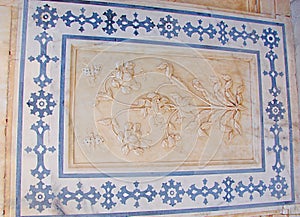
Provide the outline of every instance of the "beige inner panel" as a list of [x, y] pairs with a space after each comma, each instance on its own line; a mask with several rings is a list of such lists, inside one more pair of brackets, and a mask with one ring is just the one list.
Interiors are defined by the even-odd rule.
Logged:
[[65, 144], [68, 155], [67, 168], [72, 170], [81, 169], [99, 169], [103, 171], [145, 171], [143, 170], [166, 171], [178, 169], [236, 168], [255, 167], [261, 165], [260, 147], [261, 143], [260, 136], [257, 63], [254, 55], [213, 50], [196, 49], [189, 47], [176, 47], [127, 43], [82, 43], [70, 46], [72, 51], [70, 94], [70, 106], [68, 138], [69, 144]]

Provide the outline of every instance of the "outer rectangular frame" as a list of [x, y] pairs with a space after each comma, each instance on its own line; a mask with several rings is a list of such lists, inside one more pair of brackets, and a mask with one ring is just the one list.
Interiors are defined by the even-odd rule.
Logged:
[[[211, 12], [177, 8], [173, 9], [168, 8], [93, 1], [29, 1], [25, 0], [23, 12], [22, 47], [20, 54], [20, 61], [18, 103], [16, 186], [16, 216], [57, 216], [57, 213], [66, 214], [64, 205], [68, 204], [77, 208], [76, 212], [70, 210], [70, 216], [88, 216], [111, 215], [115, 216], [169, 214], [269, 207], [295, 203], [293, 156], [293, 128], [291, 104], [289, 65], [285, 24], [276, 20], [239, 17], [226, 14], [216, 14]], [[71, 12], [76, 17], [82, 6], [92, 11], [95, 7], [101, 17], [105, 19], [104, 13], [110, 8], [117, 11], [125, 8], [128, 18], [137, 10], [141, 15], [145, 11], [154, 21], [156, 16], [162, 17], [157, 22], [162, 22], [168, 19], [167, 15], [178, 18], [172, 21], [174, 25], [180, 25], [182, 17], [189, 18], [194, 26], [199, 18], [205, 21], [203, 25], [199, 22], [199, 27], [206, 28], [212, 22], [212, 28], [217, 29], [215, 34], [196, 31], [192, 33], [204, 38], [199, 41], [198, 37], [188, 37], [188, 33], [181, 30], [165, 33], [163, 27], [152, 30], [160, 34], [161, 39], [156, 42], [172, 43], [172, 40], [178, 36], [180, 40], [189, 41], [193, 44], [202, 43], [209, 47], [216, 42], [226, 50], [231, 46], [242, 50], [250, 44], [260, 54], [259, 69], [263, 86], [261, 93], [263, 114], [260, 121], [266, 125], [265, 131], [269, 133], [262, 138], [268, 138], [262, 151], [266, 162], [262, 170], [258, 170], [256, 175], [245, 169], [244, 174], [220, 173], [204, 174], [200, 173], [184, 174], [171, 174], [172, 177], [166, 177], [159, 183], [148, 183], [148, 188], [138, 186], [145, 180], [139, 176], [134, 177], [131, 184], [126, 185], [120, 181], [115, 181], [108, 177], [97, 179], [93, 177], [81, 177], [81, 180], [64, 177], [58, 165], [49, 166], [47, 157], [61, 161], [57, 150], [63, 145], [61, 137], [63, 131], [55, 132], [59, 116], [61, 124], [64, 120], [62, 114], [64, 108], [62, 96], [62, 91], [58, 96], [60, 85], [55, 84], [55, 78], [64, 80], [63, 66], [60, 62], [61, 58], [49, 44], [62, 39], [62, 35], [79, 35], [78, 23], [65, 26], [65, 32], [55, 32], [56, 25], [63, 29], [62, 15], [67, 11], [62, 12], [68, 5], [72, 6]], [[116, 23], [116, 34], [111, 36], [102, 21], [100, 25], [96, 26], [103, 36], [110, 38], [122, 38], [127, 34], [131, 34], [134, 38], [147, 37], [147, 32], [139, 31], [139, 35], [133, 36], [129, 24], [123, 32]], [[65, 197], [76, 192], [76, 182], [78, 190], [83, 186], [87, 185], [92, 190], [80, 193], [85, 197], [85, 205], [97, 206], [95, 214], [74, 197]], [[38, 76], [35, 80], [36, 87], [30, 87], [25, 77], [37, 73], [27, 72], [28, 64], [34, 64], [39, 67]], [[142, 192], [148, 192], [151, 196], [140, 196], [134, 199], [133, 195], [125, 198], [124, 193], [132, 192], [126, 188]], [[45, 135], [46, 130], [57, 135], [57, 143], [47, 144]], [[57, 64], [52, 69], [60, 69], [62, 73], [58, 76], [53, 74], [53, 82], [48, 76], [48, 69], [51, 64]], [[44, 112], [36, 106], [36, 99], [46, 99], [49, 106]], [[40, 59], [35, 49], [29, 49], [28, 44], [35, 41], [40, 50], [40, 57], [47, 56], [48, 60], [44, 61]], [[25, 139], [32, 135], [32, 131], [36, 134], [35, 145], [29, 145]], [[172, 185], [176, 191], [175, 200], [165, 193], [169, 190]], [[142, 200], [152, 201], [157, 210], [150, 209]], [[30, 123], [23, 121], [31, 115], [38, 121]], [[45, 11], [50, 15], [50, 20], [40, 18]], [[127, 200], [136, 200], [135, 207], [130, 203], [124, 206]], [[114, 200], [109, 200], [107, 194], [113, 192]], [[29, 169], [24, 166], [24, 160], [30, 162]], [[95, 34], [94, 30], [86, 28], [89, 34]], [[203, 193], [203, 188], [210, 190], [208, 194]], [[84, 22], [81, 26], [87, 27], [90, 23]], [[57, 206], [52, 204], [55, 200], [60, 201]], [[53, 52], [55, 56], [49, 56], [47, 52]], [[194, 194], [189, 189], [195, 190], [199, 193]], [[60, 115], [54, 110], [60, 108]], [[41, 80], [41, 74], [47, 78]], [[136, 207], [137, 211], [129, 211]], [[35, 34], [36, 38], [29, 38]], [[190, 174], [193, 178], [186, 178]], [[251, 30], [246, 29], [248, 24]], [[32, 178], [27, 178], [30, 173]], [[60, 98], [60, 104], [56, 101]], [[49, 177], [53, 177], [53, 183]], [[242, 33], [246, 34], [243, 39]]]

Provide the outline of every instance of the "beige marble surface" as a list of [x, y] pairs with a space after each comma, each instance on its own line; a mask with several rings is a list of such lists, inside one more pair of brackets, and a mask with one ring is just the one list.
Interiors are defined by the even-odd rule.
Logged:
[[0, 213], [3, 213], [4, 205], [4, 187], [5, 173], [5, 169], [6, 161], [5, 163], [6, 149], [6, 128], [8, 120], [7, 119], [7, 106], [8, 84], [8, 78], [10, 54], [9, 55], [10, 45], [10, 39], [11, 17], [11, 7], [6, 7], [0, 6], [0, 14], [4, 17], [0, 21], [0, 57], [1, 55], [0, 62], [1, 67], [0, 80], [0, 102], [1, 100], [0, 107]]

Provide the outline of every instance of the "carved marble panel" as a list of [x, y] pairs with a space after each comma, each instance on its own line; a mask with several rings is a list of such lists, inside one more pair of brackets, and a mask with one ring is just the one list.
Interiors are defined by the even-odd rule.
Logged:
[[287, 33], [288, 21], [210, 11], [174, 4], [167, 8], [165, 3], [154, 7], [148, 2], [120, 3], [113, 1], [48, 1], [24, 0], [20, 43], [16, 106], [14, 127], [16, 136], [13, 141], [16, 148], [16, 165], [11, 172], [13, 186], [11, 216], [120, 216], [163, 215], [195, 213], [216, 215], [223, 213], [256, 211], [274, 209], [278, 211], [284, 205], [296, 203], [294, 172], [294, 144], [299, 141], [297, 131], [297, 105], [291, 102], [297, 98], [293, 63], [290, 59], [290, 37]]
[[[82, 168], [87, 173], [87, 167], [108, 172], [113, 171], [141, 171], [145, 170], [170, 172], [175, 169], [186, 170], [202, 168], [202, 169], [221, 168], [261, 167], [261, 124], [259, 120], [259, 90], [261, 86], [258, 80], [256, 54], [239, 54], [218, 50], [201, 49], [185, 46], [180, 49], [171, 46], [149, 45], [144, 43], [124, 42], [117, 44], [101, 41], [85, 42], [70, 39], [71, 55], [70, 103], [69, 145], [65, 149], [69, 156], [69, 168]], [[137, 170], [136, 163], [141, 164]]]

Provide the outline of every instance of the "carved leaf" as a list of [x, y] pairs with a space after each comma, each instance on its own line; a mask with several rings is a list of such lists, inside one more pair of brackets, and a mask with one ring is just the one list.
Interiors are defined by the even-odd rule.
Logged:
[[240, 85], [237, 87], [236, 94], [242, 94], [242, 93], [244, 90], [244, 85]]
[[206, 132], [205, 132], [200, 128], [198, 128], [198, 135], [201, 137], [208, 136]]
[[210, 122], [205, 122], [201, 124], [200, 127], [201, 129], [206, 131], [207, 130], [211, 127], [212, 123]]
[[244, 90], [244, 85], [241, 85], [237, 87], [236, 94], [236, 101], [239, 106], [242, 102], [243, 100], [242, 94]]
[[232, 80], [228, 80], [230, 81], [226, 81], [225, 86], [226, 91], [227, 90], [231, 88], [233, 83]]
[[144, 140], [143, 142], [143, 138], [142, 140], [139, 146], [141, 146], [139, 147], [146, 149], [144, 148], [149, 148], [150, 147]]
[[221, 125], [220, 128], [220, 130], [225, 133], [230, 133], [228, 132], [232, 131], [232, 127], [229, 126], [224, 124], [225, 125]]
[[228, 133], [228, 141], [231, 141], [234, 136], [234, 134], [233, 130], [230, 130]]
[[157, 97], [157, 94], [153, 92], [147, 94], [147, 98], [150, 98], [151, 99], [155, 97], [156, 95]]
[[170, 80], [172, 78], [173, 74], [173, 66], [170, 64], [166, 64], [168, 65], [166, 69], [166, 75]]
[[198, 128], [198, 124], [197, 121], [191, 121], [186, 125], [185, 129], [192, 130], [196, 128], [197, 126]]
[[152, 108], [154, 112], [154, 113], [158, 113], [159, 109], [158, 104], [154, 99], [152, 102]]
[[141, 86], [141, 83], [137, 82], [134, 80], [133, 79], [131, 86], [132, 89], [135, 90], [139, 90]]
[[242, 95], [236, 95], [236, 101], [238, 105], [242, 104], [243, 99]]
[[167, 139], [164, 139], [161, 144], [162, 147], [164, 148], [168, 148], [168, 143]]
[[97, 98], [98, 100], [102, 100], [106, 101], [114, 99], [113, 98], [113, 93], [111, 89], [112, 88], [108, 88], [106, 92], [100, 92], [97, 94]]
[[124, 140], [124, 133], [120, 131], [118, 134], [118, 139], [122, 144]]
[[203, 122], [205, 123], [201, 123], [199, 128], [198, 131], [199, 136], [209, 136], [208, 134], [208, 130], [209, 130], [212, 124], [211, 122]]
[[144, 116], [142, 117], [146, 117], [148, 115], [148, 111], [147, 108], [143, 108], [142, 110], [141, 108], [141, 114]]
[[152, 118], [154, 118], [154, 124], [157, 126], [163, 125], [164, 123], [164, 119], [162, 115], [161, 114], [157, 114], [159, 115], [156, 115]]
[[237, 133], [241, 135], [241, 131], [242, 132], [240, 124], [236, 121], [234, 121], [234, 128]]
[[112, 124], [112, 119], [110, 118], [107, 118], [99, 120], [97, 122], [105, 126], [108, 126]]
[[123, 146], [122, 146], [121, 150], [124, 155], [128, 155], [128, 154], [130, 150], [128, 146], [129, 145], [125, 145]]
[[200, 123], [204, 121], [204, 120], [209, 121], [211, 117], [212, 111], [210, 110], [201, 110], [197, 115], [196, 120]]
[[145, 106], [146, 100], [142, 98], [140, 99], [137, 100], [137, 101], [133, 103], [133, 106], [142, 107], [144, 107]]
[[221, 131], [225, 132], [226, 133], [230, 132], [230, 130], [231, 132], [233, 127], [231, 126], [230, 125], [230, 121], [234, 120], [233, 119], [233, 112], [231, 111], [226, 111], [221, 117], [220, 121], [219, 124], [220, 122], [220, 127]]
[[241, 113], [240, 111], [236, 111], [234, 115], [233, 114], [233, 118], [236, 122], [237, 121], [240, 119]]
[[211, 83], [216, 84], [214, 83], [219, 83], [219, 79], [215, 76], [210, 76], [209, 79]]
[[180, 124], [182, 122], [182, 118], [179, 113], [180, 112], [176, 112], [173, 118], [175, 124]]
[[171, 131], [172, 130], [176, 130], [176, 128], [174, 124], [170, 122], [169, 121], [168, 126], [169, 130]]
[[111, 82], [112, 87], [119, 88], [120, 86], [120, 84], [118, 80], [114, 78]]
[[144, 152], [144, 150], [143, 149], [138, 147], [139, 148], [135, 148], [133, 151], [135, 155], [139, 156], [143, 154]]
[[131, 135], [127, 136], [127, 139], [129, 143], [133, 144], [133, 145], [138, 143], [139, 141], [138, 137], [135, 135]]
[[229, 81], [232, 80], [230, 75], [226, 74], [223, 74], [222, 77], [225, 81]]
[[175, 146], [176, 144], [176, 139], [172, 136], [168, 136], [167, 141], [168, 139], [168, 148], [171, 148]]
[[121, 89], [122, 93], [127, 94], [129, 94], [131, 92], [131, 88], [128, 86], [122, 86]]
[[194, 79], [192, 82], [193, 87], [197, 90], [199, 91], [203, 91], [204, 89], [202, 85], [201, 84], [200, 80], [198, 79]]
[[225, 90], [225, 95], [227, 102], [232, 103], [230, 104], [235, 105], [235, 99], [231, 91], [229, 90]]
[[221, 125], [226, 125], [230, 119], [234, 118], [233, 117], [232, 111], [228, 110], [230, 111], [226, 111], [221, 117], [220, 122]]
[[175, 134], [174, 137], [176, 141], [177, 141], [181, 140], [181, 136], [179, 134]]
[[132, 78], [132, 74], [127, 72], [124, 72], [123, 75], [123, 81], [130, 81]]

